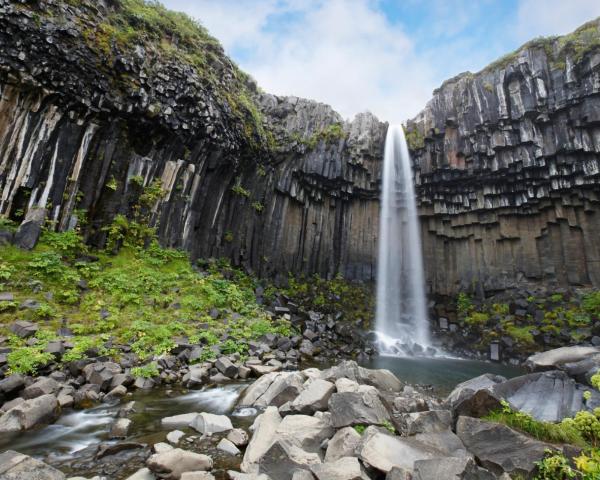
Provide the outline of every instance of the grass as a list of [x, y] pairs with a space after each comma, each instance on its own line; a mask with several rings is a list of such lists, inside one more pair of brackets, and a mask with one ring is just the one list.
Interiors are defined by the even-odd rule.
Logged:
[[[74, 346], [63, 355], [64, 362], [85, 358], [90, 352], [115, 356], [117, 352], [106, 344], [128, 344], [141, 361], [169, 352], [175, 347], [175, 337], [188, 337], [208, 346], [216, 344], [223, 337], [227, 338], [222, 347], [223, 353], [246, 352], [247, 342], [267, 333], [292, 334], [289, 322], [273, 319], [256, 301], [254, 290], [258, 284], [256, 279], [230, 267], [225, 261], [211, 263], [204, 275], [195, 271], [184, 252], [160, 248], [154, 241], [147, 249], [124, 246], [115, 254], [105, 251], [89, 252], [77, 234], [45, 232], [34, 251], [25, 251], [9, 245], [0, 249], [0, 271], [11, 272], [2, 279], [3, 289], [16, 295], [12, 308], [0, 312], [0, 335], [10, 335], [9, 325], [18, 319], [36, 322], [40, 327], [33, 346], [11, 336], [13, 349], [8, 358], [11, 372], [34, 373], [52, 358], [43, 352], [49, 339], [58, 337], [56, 333], [61, 326], [69, 327], [76, 336], [68, 339]], [[36, 300], [41, 305], [36, 309], [14, 309], [26, 299]], [[215, 319], [208, 314], [215, 308], [222, 312], [223, 319]], [[90, 261], [90, 252], [96, 258]]]

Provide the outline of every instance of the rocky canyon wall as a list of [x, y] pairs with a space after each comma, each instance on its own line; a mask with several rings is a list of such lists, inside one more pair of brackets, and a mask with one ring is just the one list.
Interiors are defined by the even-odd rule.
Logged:
[[312, 273], [330, 276], [340, 272], [349, 278], [371, 279], [374, 274], [378, 213], [378, 182], [385, 125], [366, 113], [348, 124], [328, 106], [301, 99], [264, 94], [231, 63], [217, 44], [210, 44], [210, 79], [181, 59], [166, 56], [146, 43], [123, 49], [111, 42], [102, 50], [97, 46], [108, 40], [101, 34], [114, 8], [99, 2], [0, 2], [0, 213], [27, 225], [45, 216], [61, 231], [80, 224], [91, 244], [104, 245], [107, 229], [117, 214], [130, 215], [143, 190], [159, 178], [165, 194], [154, 206], [152, 218], [162, 244], [188, 250], [193, 257], [225, 257], [261, 275]]
[[466, 73], [444, 83], [421, 113], [407, 125], [416, 171], [427, 275], [432, 291], [439, 293], [455, 293], [458, 289], [495, 290], [532, 282], [561, 286], [600, 285], [600, 31], [598, 19], [566, 37], [533, 41], [477, 74]]
[[[386, 124], [365, 113], [348, 122], [326, 105], [293, 97], [278, 97], [264, 93], [232, 63], [209, 35], [195, 40], [202, 55], [190, 56], [174, 33], [158, 38], [120, 42], [114, 19], [119, 12], [119, 1], [0, 1], [0, 213], [27, 226], [45, 218], [61, 231], [79, 225], [92, 245], [104, 246], [108, 227], [118, 215], [130, 216], [144, 191], [159, 179], [165, 194], [152, 207], [152, 222], [163, 245], [186, 249], [194, 257], [224, 257], [262, 276], [316, 273], [370, 281], [375, 278], [379, 210], [378, 197]], [[561, 285], [600, 285], [600, 34], [597, 21], [571, 37], [533, 42], [477, 74], [463, 74], [443, 84], [423, 111], [407, 124], [419, 201], [428, 287], [434, 293], [453, 294], [462, 289], [497, 290], [531, 282]]]

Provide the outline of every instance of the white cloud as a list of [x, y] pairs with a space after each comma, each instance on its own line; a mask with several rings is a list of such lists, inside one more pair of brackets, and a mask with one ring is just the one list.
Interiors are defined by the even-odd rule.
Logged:
[[399, 121], [414, 115], [426, 104], [436, 83], [428, 65], [415, 56], [412, 43], [399, 25], [392, 24], [378, 8], [375, 0], [307, 0], [302, 2], [270, 0], [258, 2], [250, 0], [230, 0], [226, 1], [200, 0], [192, 5], [181, 0], [165, 1], [169, 7], [183, 10], [200, 20], [224, 45], [228, 52], [242, 50], [246, 54], [237, 57], [241, 67], [253, 75], [264, 90], [277, 94], [302, 96], [330, 104], [344, 116], [348, 118], [361, 111], [370, 110], [384, 120]]
[[582, 24], [600, 15], [600, 1], [596, 0], [521, 0], [517, 11], [516, 34], [523, 42], [537, 36], [562, 35], [572, 31]]

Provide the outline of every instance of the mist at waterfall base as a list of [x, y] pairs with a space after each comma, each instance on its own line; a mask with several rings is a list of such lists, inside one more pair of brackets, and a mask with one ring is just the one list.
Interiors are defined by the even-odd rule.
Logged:
[[380, 355], [405, 356], [432, 356], [436, 351], [430, 346], [421, 245], [412, 170], [408, 148], [402, 125], [389, 125], [386, 137], [383, 168], [377, 284], [376, 323], [377, 347]]

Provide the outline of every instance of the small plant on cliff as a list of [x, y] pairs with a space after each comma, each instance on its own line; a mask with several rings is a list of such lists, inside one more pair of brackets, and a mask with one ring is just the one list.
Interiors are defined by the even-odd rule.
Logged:
[[264, 207], [264, 205], [260, 202], [257, 201], [252, 203], [252, 206], [256, 212], [260, 213], [263, 211]]
[[472, 310], [473, 306], [471, 299], [468, 294], [464, 293], [465, 292], [460, 292], [457, 297], [457, 302], [456, 300], [458, 315], [465, 316]]
[[250, 197], [250, 192], [238, 183], [231, 188], [231, 191], [237, 195], [247, 198]]

